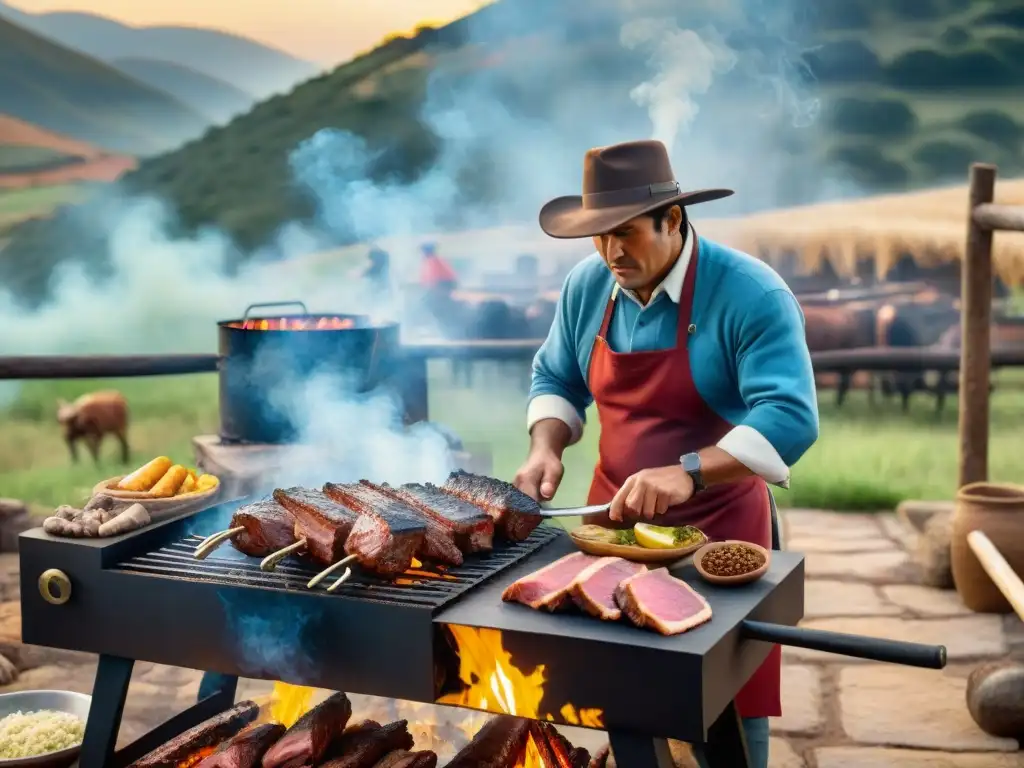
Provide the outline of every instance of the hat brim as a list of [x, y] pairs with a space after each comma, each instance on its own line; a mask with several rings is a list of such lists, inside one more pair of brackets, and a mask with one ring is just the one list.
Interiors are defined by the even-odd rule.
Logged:
[[735, 193], [730, 189], [707, 189], [687, 192], [639, 203], [596, 209], [584, 209], [582, 196], [565, 196], [553, 199], [544, 205], [539, 214], [539, 222], [542, 230], [551, 237], [558, 239], [573, 239], [590, 237], [610, 232], [630, 220], [647, 212], [672, 204], [688, 206], [725, 198]]

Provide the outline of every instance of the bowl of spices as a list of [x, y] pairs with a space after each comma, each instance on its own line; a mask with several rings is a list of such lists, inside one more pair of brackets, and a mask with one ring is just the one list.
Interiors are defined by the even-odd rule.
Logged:
[[771, 555], [767, 549], [753, 543], [735, 540], [728, 540], [706, 544], [694, 554], [693, 561], [700, 576], [710, 583], [722, 585], [739, 585], [752, 582], [764, 575], [770, 564]]

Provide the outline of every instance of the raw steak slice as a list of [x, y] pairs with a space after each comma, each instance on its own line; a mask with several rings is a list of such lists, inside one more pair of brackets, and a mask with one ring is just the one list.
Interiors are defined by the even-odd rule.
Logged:
[[615, 621], [621, 618], [622, 612], [615, 600], [614, 593], [619, 584], [630, 577], [647, 570], [646, 566], [640, 563], [631, 562], [618, 557], [603, 557], [580, 572], [569, 588], [569, 595], [579, 608], [591, 615], [604, 620]]
[[684, 582], [672, 576], [665, 567], [636, 574], [624, 580], [615, 590], [616, 603], [630, 620], [639, 627], [651, 628], [664, 635], [672, 635], [685, 632], [711, 619], [711, 608], [705, 599]]
[[539, 570], [522, 578], [508, 586], [502, 594], [502, 599], [507, 602], [518, 602], [535, 609], [543, 608], [553, 611], [565, 606], [571, 601], [568, 595], [568, 589], [580, 572], [600, 558], [577, 552], [559, 559]]

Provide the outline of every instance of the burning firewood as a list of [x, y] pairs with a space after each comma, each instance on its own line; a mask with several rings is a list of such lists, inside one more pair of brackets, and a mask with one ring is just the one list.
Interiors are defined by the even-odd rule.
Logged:
[[245, 701], [184, 732], [133, 763], [127, 768], [190, 768], [211, 754], [224, 742], [233, 737], [247, 725], [256, 719], [259, 713], [259, 706], [251, 701]]
[[505, 715], [500, 715], [490, 719], [473, 738], [448, 764], [447, 768], [514, 768], [518, 763], [526, 748], [530, 734], [530, 721], [521, 718]]
[[586, 768], [590, 762], [590, 755], [585, 749], [573, 747], [569, 741], [551, 724], [546, 722], [534, 721], [531, 725], [531, 736], [540, 753], [546, 768]]
[[408, 730], [408, 723], [403, 719], [381, 727], [369, 727], [353, 730], [342, 737], [330, 750], [331, 759], [319, 764], [323, 768], [374, 768], [378, 761], [395, 750], [410, 750], [414, 747], [413, 739]]

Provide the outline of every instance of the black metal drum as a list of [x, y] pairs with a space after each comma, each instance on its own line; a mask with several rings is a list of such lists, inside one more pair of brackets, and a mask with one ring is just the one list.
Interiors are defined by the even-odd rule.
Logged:
[[[305, 416], [299, 413], [295, 401], [303, 386], [315, 376], [325, 375], [343, 391], [366, 392], [386, 383], [394, 370], [400, 344], [398, 323], [374, 324], [364, 315], [310, 315], [303, 303], [298, 301], [250, 305], [241, 319], [218, 322], [219, 364], [220, 436], [225, 442], [283, 444], [300, 439]], [[295, 305], [303, 310], [301, 315], [252, 316], [253, 310]]]

